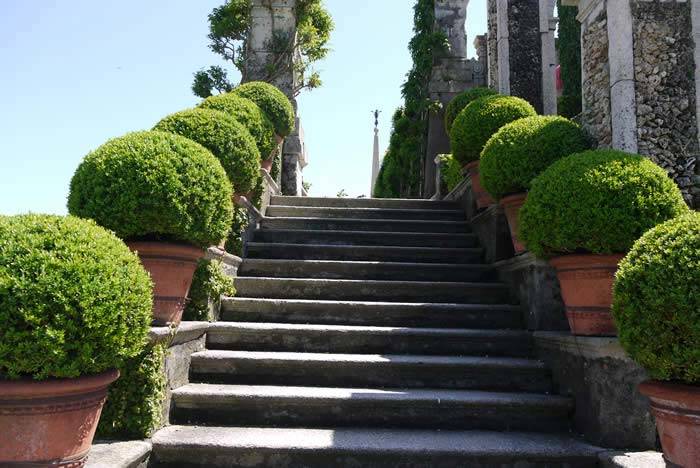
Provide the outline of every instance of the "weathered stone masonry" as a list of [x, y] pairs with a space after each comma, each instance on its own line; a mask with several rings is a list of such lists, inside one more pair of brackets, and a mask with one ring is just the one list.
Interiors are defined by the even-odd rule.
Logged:
[[539, 113], [543, 113], [542, 80], [542, 49], [540, 31], [539, 4], [537, 0], [509, 0], [508, 5], [508, 18], [509, 36], [513, 38], [509, 43], [510, 69], [510, 94], [523, 98], [533, 104]]
[[607, 16], [604, 9], [590, 23], [584, 24], [582, 30], [582, 55], [586, 58], [583, 62], [582, 69], [583, 124], [600, 148], [609, 148], [612, 144], [612, 136], [610, 104], [610, 78], [608, 56]]
[[498, 26], [497, 19], [497, 5], [496, 0], [488, 0], [488, 11], [487, 15], [488, 31], [487, 37], [488, 51], [488, 86], [495, 89], [498, 89], [498, 34], [497, 30]]

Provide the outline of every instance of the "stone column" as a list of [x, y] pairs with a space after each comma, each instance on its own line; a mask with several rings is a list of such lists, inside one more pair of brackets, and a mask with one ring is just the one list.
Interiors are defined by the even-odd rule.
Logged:
[[498, 55], [498, 28], [497, 5], [497, 0], [487, 0], [487, 25], [488, 30], [487, 37], [487, 43], [488, 49], [487, 53], [488, 59], [488, 78], [487, 82], [489, 87], [495, 89], [499, 89]]
[[281, 189], [283, 195], [298, 196], [303, 196], [303, 179], [302, 174], [304, 167], [308, 164], [307, 155], [304, 139], [304, 133], [299, 117], [296, 120], [296, 129], [294, 134], [289, 136], [285, 140], [283, 151], [283, 159], [281, 181]]
[[553, 16], [556, 0], [539, 0], [539, 27], [541, 47], [542, 67], [542, 98], [543, 114], [548, 115], [557, 115], [557, 96], [555, 74], [557, 62], [555, 42], [555, 36], [558, 20]]

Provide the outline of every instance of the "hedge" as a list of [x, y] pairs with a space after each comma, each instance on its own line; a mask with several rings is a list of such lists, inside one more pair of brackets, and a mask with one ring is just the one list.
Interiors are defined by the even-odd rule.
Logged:
[[228, 115], [220, 111], [205, 109], [191, 109], [172, 114], [164, 118], [155, 126], [153, 130], [173, 133], [190, 139], [200, 144], [209, 150], [220, 162], [233, 186], [234, 191], [241, 193], [248, 193], [258, 182], [261, 156], [254, 139], [245, 127]]
[[440, 157], [440, 162], [441, 178], [446, 188], [448, 193], [455, 189], [457, 186], [464, 178], [462, 174], [461, 165], [455, 160], [451, 154], [442, 154]]
[[231, 297], [235, 295], [236, 291], [234, 287], [233, 280], [225, 273], [221, 260], [215, 260], [201, 259], [194, 274], [188, 297], [188, 303], [183, 314], [183, 320], [192, 321], [210, 321], [215, 318], [211, 316], [210, 309], [210, 300], [218, 301], [221, 296], [224, 295]]
[[295, 116], [294, 109], [291, 102], [279, 89], [272, 85], [267, 83], [258, 81], [245, 83], [234, 89], [233, 93], [253, 101], [271, 121], [277, 135], [284, 137], [292, 133], [295, 127]]
[[446, 131], [449, 135], [453, 122], [462, 110], [473, 101], [482, 97], [499, 94], [495, 90], [483, 87], [476, 87], [463, 92], [452, 99], [445, 109], [445, 127]]
[[644, 157], [613, 150], [596, 150], [571, 155], [556, 162], [534, 180], [526, 201], [520, 212], [520, 238], [533, 253], [541, 257], [577, 252], [600, 254], [626, 253], [643, 233], [660, 223], [685, 213], [688, 209], [678, 188], [663, 169]]
[[700, 213], [694, 212], [666, 222], [650, 230], [640, 238], [620, 265], [614, 288], [613, 313], [622, 346], [632, 358], [646, 368], [652, 378], [663, 380], [679, 380], [691, 384], [700, 384]]
[[578, 125], [565, 118], [556, 116], [534, 116], [517, 120], [504, 126], [489, 139], [481, 155], [480, 173], [483, 186], [494, 198], [499, 199], [509, 194], [527, 191], [530, 187], [532, 180], [554, 162], [568, 155], [581, 152], [590, 147], [585, 134]]
[[99, 224], [114, 231], [121, 239], [158, 239], [190, 243], [203, 248], [218, 244], [229, 232], [232, 216], [232, 187], [220, 162], [204, 147], [184, 137], [163, 132], [137, 132], [111, 140], [86, 156], [71, 180], [68, 207], [70, 213], [80, 217], [94, 219]]
[[119, 238], [90, 221], [73, 217], [29, 214], [16, 216], [0, 216], [0, 356], [0, 374], [11, 379], [30, 376], [36, 379], [69, 378], [98, 373], [119, 367], [124, 361], [142, 352], [152, 318], [152, 282], [137, 258]]

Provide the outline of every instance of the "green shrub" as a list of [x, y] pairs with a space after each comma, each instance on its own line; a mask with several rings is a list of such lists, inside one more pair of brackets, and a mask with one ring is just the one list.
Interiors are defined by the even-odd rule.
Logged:
[[461, 165], [453, 158], [451, 154], [441, 154], [440, 158], [441, 178], [447, 189], [448, 193], [455, 189], [460, 182], [464, 179], [461, 169]]
[[247, 209], [239, 206], [234, 206], [232, 227], [226, 242], [225, 247], [226, 251], [234, 255], [241, 256], [243, 255], [243, 246], [244, 234], [250, 222]]
[[554, 162], [570, 154], [582, 152], [590, 147], [583, 131], [578, 125], [563, 117], [551, 116], [534, 116], [517, 120], [505, 125], [489, 139], [481, 155], [480, 171], [482, 184], [489, 193], [497, 199], [509, 194], [527, 191], [533, 179]]
[[189, 301], [183, 315], [183, 320], [194, 321], [209, 321], [213, 319], [210, 315], [210, 299], [217, 301], [223, 295], [231, 297], [235, 295], [236, 291], [233, 283], [233, 279], [226, 274], [223, 268], [223, 263], [219, 260], [213, 260], [201, 259], [194, 274], [188, 297]]
[[230, 228], [232, 213], [232, 188], [219, 161], [204, 147], [184, 137], [162, 132], [137, 132], [111, 140], [86, 156], [76, 171], [71, 182], [68, 203], [69, 212], [77, 216], [94, 219], [101, 225], [116, 232], [119, 237], [126, 240], [142, 238], [161, 239], [185, 242], [204, 247], [218, 244], [227, 234]]
[[666, 222], [650, 230], [637, 241], [625, 259], [621, 263], [615, 282], [613, 313], [617, 325], [621, 343], [632, 358], [646, 368], [653, 378], [664, 380], [679, 380], [692, 384], [700, 384], [700, 213], [695, 212]]
[[201, 108], [221, 111], [227, 114], [246, 127], [255, 140], [262, 159], [267, 159], [271, 154], [277, 145], [275, 141], [274, 130], [272, 123], [256, 104], [250, 100], [232, 93], [227, 93], [209, 97], [198, 106]]
[[582, 110], [582, 103], [580, 95], [570, 95], [572, 96], [563, 95], [558, 98], [557, 104], [558, 114], [565, 117], [569, 118], [573, 118], [581, 114]]
[[149, 345], [138, 355], [126, 361], [120, 369], [120, 378], [109, 387], [107, 400], [101, 414], [96, 435], [101, 438], [142, 439], [150, 437], [155, 430], [162, 426], [162, 420], [166, 381], [165, 372], [165, 358], [167, 351], [167, 341]]
[[277, 88], [270, 84], [262, 82], [249, 82], [241, 85], [232, 91], [233, 93], [253, 101], [271, 121], [277, 135], [284, 137], [292, 133], [295, 127], [295, 118], [294, 109], [289, 99]]
[[100, 373], [120, 366], [124, 360], [138, 354], [143, 349], [152, 316], [152, 283], [136, 256], [114, 235], [90, 221], [77, 218], [30, 214], [10, 217], [0, 215], [0, 353], [0, 375], [12, 378], [30, 376], [36, 379], [67, 378]]
[[200, 144], [209, 150], [220, 162], [233, 186], [234, 191], [241, 193], [246, 193], [253, 189], [259, 178], [260, 164], [260, 153], [253, 138], [246, 128], [231, 117], [220, 111], [204, 109], [190, 109], [173, 114], [164, 118], [155, 126], [154, 130], [172, 133], [186, 137]]
[[534, 180], [526, 202], [520, 212], [520, 236], [530, 251], [541, 257], [577, 252], [600, 254], [625, 253], [640, 236], [649, 229], [688, 210], [678, 188], [662, 169], [644, 157], [611, 150], [599, 150], [580, 153], [566, 157], [556, 162]]
[[453, 155], [462, 165], [478, 160], [481, 152], [490, 137], [494, 134], [503, 126], [518, 119], [536, 115], [535, 109], [526, 101], [520, 98], [509, 96], [496, 95], [479, 98], [471, 103], [459, 113], [452, 126], [450, 136]]
[[450, 101], [445, 110], [445, 128], [448, 134], [449, 134], [454, 121], [461, 111], [469, 104], [475, 100], [487, 96], [499, 94], [495, 90], [483, 87], [477, 87], [468, 90], [458, 95]]

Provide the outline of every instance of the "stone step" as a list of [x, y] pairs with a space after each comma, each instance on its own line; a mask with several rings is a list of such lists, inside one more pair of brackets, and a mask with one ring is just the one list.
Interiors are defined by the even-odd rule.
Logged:
[[227, 321], [317, 324], [361, 325], [372, 326], [445, 327], [455, 327], [489, 329], [519, 329], [522, 325], [522, 313], [519, 306], [508, 305], [416, 303], [398, 303], [376, 302], [299, 300], [292, 299], [235, 298], [222, 298], [222, 319]]
[[157, 432], [153, 437], [152, 466], [163, 468], [215, 467], [322, 468], [392, 467], [411, 468], [534, 468], [594, 468], [598, 466], [597, 455], [601, 449], [565, 436], [524, 432], [456, 431], [413, 430], [404, 429], [334, 428], [327, 429], [170, 426]]
[[448, 210], [426, 209], [404, 209], [382, 208], [343, 208], [321, 207], [306, 207], [271, 205], [267, 209], [265, 215], [269, 217], [298, 217], [307, 218], [311, 217], [340, 219], [352, 219], [415, 220], [465, 221], [465, 212], [456, 209]]
[[478, 243], [476, 234], [425, 233], [407, 232], [379, 232], [345, 231], [293, 230], [283, 230], [261, 229], [254, 232], [253, 241], [258, 242], [302, 244], [351, 245], [397, 246], [416, 247], [476, 247]]
[[360, 261], [381, 261], [439, 263], [481, 263], [483, 256], [482, 248], [444, 248], [422, 247], [372, 246], [322, 245], [312, 245], [281, 243], [268, 243], [248, 242], [247, 247], [248, 258], [270, 258], [304, 260], [337, 260]]
[[246, 258], [238, 269], [239, 276], [255, 277], [338, 279], [373, 280], [439, 281], [457, 282], [472, 281], [493, 281], [497, 279], [496, 271], [492, 266], [483, 264], [451, 264], [361, 261], [312, 260], [268, 259], [258, 259]]
[[247, 350], [324, 353], [422, 354], [435, 355], [523, 356], [529, 356], [531, 349], [531, 333], [520, 330], [490, 330], [435, 328], [412, 328], [327, 325], [290, 324], [230, 322], [218, 322], [210, 325], [207, 335], [207, 349]]
[[404, 281], [352, 280], [297, 278], [238, 277], [235, 281], [237, 296], [273, 299], [304, 299], [362, 301], [368, 300], [392, 302], [478, 303], [483, 304], [494, 304], [509, 303], [508, 287], [501, 283], [473, 282], [426, 282]]
[[437, 201], [421, 199], [397, 199], [341, 198], [311, 197], [271, 196], [271, 205], [314, 207], [353, 208], [378, 208], [401, 209], [426, 209], [449, 210], [455, 210], [460, 208], [458, 204], [454, 202]]
[[444, 233], [456, 233], [461, 234], [473, 232], [471, 226], [467, 221], [441, 221], [407, 220], [363, 219], [338, 219], [311, 217], [266, 217], [261, 222], [261, 227], [265, 229], [288, 230], [321, 230], [344, 231], [401, 232]]
[[351, 387], [475, 389], [501, 391], [545, 392], [551, 391], [551, 381], [548, 371], [542, 362], [523, 358], [396, 355], [356, 354], [337, 354], [209, 350], [192, 354], [191, 371], [191, 380], [195, 382], [267, 385], [292, 385], [329, 387], [336, 386]]
[[173, 391], [174, 424], [236, 425], [242, 426], [305, 427], [365, 427], [455, 429], [549, 432], [568, 430], [568, 415], [573, 411], [573, 401], [569, 398], [541, 394], [422, 389], [399, 389], [393, 390], [272, 386], [251, 386], [204, 384], [190, 384]]

